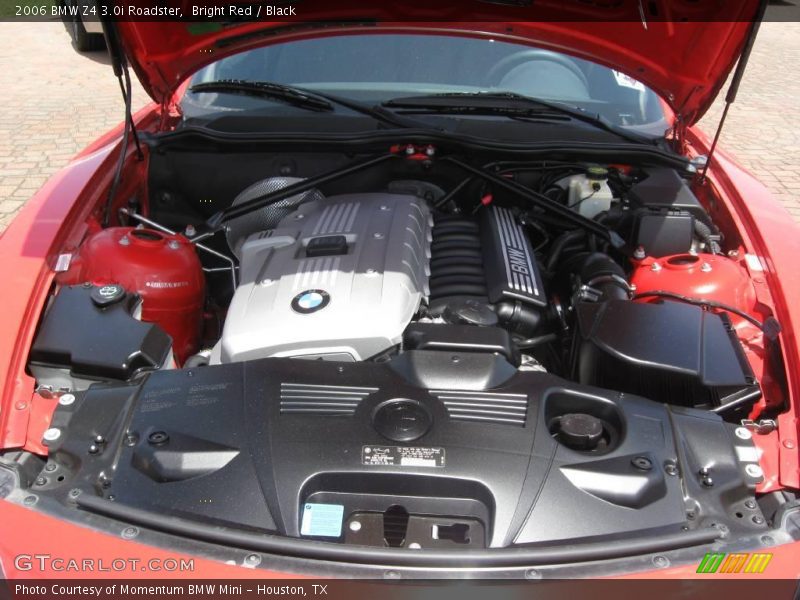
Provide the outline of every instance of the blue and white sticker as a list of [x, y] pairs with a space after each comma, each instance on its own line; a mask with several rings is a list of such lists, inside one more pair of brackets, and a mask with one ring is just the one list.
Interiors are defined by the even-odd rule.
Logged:
[[341, 537], [344, 512], [344, 506], [340, 505], [313, 503], [305, 503], [301, 523], [301, 535], [306, 536], [337, 537]]

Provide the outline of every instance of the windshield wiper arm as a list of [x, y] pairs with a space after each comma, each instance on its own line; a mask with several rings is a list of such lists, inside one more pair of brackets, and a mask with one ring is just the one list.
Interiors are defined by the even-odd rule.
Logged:
[[191, 86], [190, 91], [194, 93], [228, 93], [262, 97], [283, 101], [298, 107], [323, 112], [329, 112], [334, 110], [334, 105], [338, 105], [358, 113], [371, 117], [377, 121], [402, 129], [417, 128], [430, 130], [435, 128], [427, 124], [411, 119], [407, 119], [379, 106], [373, 107], [365, 105], [359, 102], [319, 92], [314, 92], [301, 88], [271, 82], [247, 80], [220, 80], [201, 83]]
[[273, 99], [299, 107], [320, 112], [329, 112], [334, 110], [333, 105], [325, 99], [312, 95], [293, 87], [267, 82], [230, 79], [199, 83], [190, 88], [191, 93], [219, 93], [236, 94]]
[[453, 92], [418, 96], [400, 97], [385, 102], [381, 105], [388, 108], [409, 110], [419, 114], [421, 110], [439, 113], [493, 114], [515, 118], [552, 118], [559, 115], [584, 122], [636, 143], [655, 144], [653, 139], [626, 130], [611, 123], [608, 119], [597, 113], [591, 113], [579, 108], [511, 92]]

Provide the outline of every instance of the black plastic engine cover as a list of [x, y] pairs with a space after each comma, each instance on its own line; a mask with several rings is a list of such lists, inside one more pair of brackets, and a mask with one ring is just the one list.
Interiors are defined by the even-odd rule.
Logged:
[[541, 307], [547, 306], [547, 301], [537, 263], [526, 232], [517, 222], [512, 212], [508, 209], [496, 206], [490, 206], [482, 212], [481, 227], [489, 302], [495, 303], [504, 300], [519, 300]]
[[[526, 543], [677, 530], [714, 520], [734, 528], [759, 529], [751, 520], [732, 517], [752, 495], [757, 481], [746, 476], [735, 446], [752, 446], [715, 415], [689, 409], [674, 409], [643, 399], [573, 384], [544, 373], [519, 372], [494, 390], [466, 390], [455, 377], [448, 389], [424, 389], [411, 384], [392, 365], [369, 363], [342, 364], [287, 359], [266, 359], [244, 363], [153, 373], [143, 384], [91, 388], [72, 405], [59, 407], [51, 424], [65, 433], [49, 446], [53, 473], [66, 475], [62, 482], [51, 480], [39, 492], [57, 494], [68, 503], [68, 491], [77, 487], [88, 494], [113, 495], [116, 504], [217, 524], [298, 536], [307, 503], [341, 506], [342, 534], [320, 538], [343, 543], [352, 515], [409, 514], [409, 524], [433, 524], [460, 535], [470, 523], [481, 523], [463, 539], [495, 547]], [[603, 421], [603, 442], [592, 452], [574, 450], [558, 443], [551, 433], [564, 414], [588, 414]], [[702, 487], [696, 473], [711, 464], [716, 487]], [[106, 441], [97, 452], [86, 452], [99, 433]], [[396, 432], [406, 432], [405, 441], [396, 441]], [[686, 521], [689, 506], [698, 518]]]

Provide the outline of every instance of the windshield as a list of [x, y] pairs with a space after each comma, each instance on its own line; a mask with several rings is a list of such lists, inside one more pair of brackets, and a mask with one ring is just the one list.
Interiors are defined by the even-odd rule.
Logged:
[[[552, 51], [487, 39], [431, 35], [364, 34], [320, 38], [273, 45], [243, 52], [217, 61], [195, 74], [191, 84], [229, 79], [273, 82], [331, 94], [369, 104], [376, 104], [392, 99], [415, 95], [460, 92], [511, 92], [580, 108], [603, 117], [613, 124], [660, 136], [665, 130], [664, 114], [657, 95], [635, 79], [601, 65]], [[264, 110], [266, 99], [227, 94], [196, 94], [188, 92], [182, 103], [186, 117], [196, 117], [222, 111]], [[286, 112], [287, 108], [274, 102], [276, 111]]]

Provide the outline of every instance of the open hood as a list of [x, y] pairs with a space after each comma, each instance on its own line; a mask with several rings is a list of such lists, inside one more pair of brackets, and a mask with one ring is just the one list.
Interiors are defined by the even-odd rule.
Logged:
[[[245, 49], [297, 39], [359, 32], [425, 32], [484, 37], [522, 43], [564, 52], [605, 65], [632, 76], [659, 93], [686, 125], [697, 121], [713, 101], [744, 48], [753, 20], [758, 17], [760, 0], [663, 0], [655, 2], [625, 0], [615, 3], [588, 3], [582, 0], [524, 0], [408, 1], [385, 5], [381, 3], [359, 6], [359, 2], [305, 0], [279, 5], [285, 8], [294, 6], [296, 14], [271, 21], [228, 22], [175, 20], [167, 22], [119, 21], [112, 28], [147, 93], [159, 103], [168, 99], [185, 79], [200, 68], [223, 57]], [[178, 9], [183, 17], [192, 16], [192, 5], [185, 0], [171, 0], [164, 4]], [[252, 5], [254, 19], [259, 5]]]

